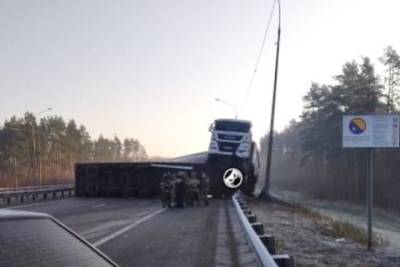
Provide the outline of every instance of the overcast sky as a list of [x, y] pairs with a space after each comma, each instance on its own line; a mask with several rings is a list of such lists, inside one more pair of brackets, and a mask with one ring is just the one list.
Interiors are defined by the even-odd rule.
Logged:
[[[235, 116], [232, 109], [214, 100], [216, 96], [240, 106], [248, 86], [273, 0], [141, 0], [104, 0], [92, 1], [64, 0], [1, 0], [0, 6], [0, 121], [15, 115], [22, 116], [25, 111], [37, 112], [50, 106], [54, 109], [48, 115], [60, 115], [67, 119], [72, 118], [87, 127], [91, 135], [97, 137], [101, 133], [106, 137], [137, 137], [145, 146], [150, 155], [175, 156], [207, 150], [209, 140], [208, 126], [216, 118]], [[282, 0], [282, 27], [281, 54], [276, 119], [277, 129], [283, 129], [290, 119], [299, 117], [302, 107], [302, 98], [312, 82], [332, 83], [331, 77], [339, 73], [346, 60], [358, 59], [362, 55], [369, 56], [378, 65], [377, 59], [389, 44], [400, 51], [399, 17], [400, 1], [324, 0]], [[261, 62], [247, 104], [239, 114], [239, 118], [250, 119], [253, 123], [253, 131], [257, 141], [268, 130], [275, 50], [277, 13], [275, 13]]]

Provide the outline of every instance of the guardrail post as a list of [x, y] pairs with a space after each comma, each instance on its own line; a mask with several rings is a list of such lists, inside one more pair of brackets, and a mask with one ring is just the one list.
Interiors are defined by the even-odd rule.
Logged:
[[256, 223], [257, 219], [256, 215], [253, 214], [249, 214], [251, 215], [248, 215], [248, 218], [247, 216], [249, 223], [253, 224], [251, 223]]
[[57, 198], [56, 197], [56, 195], [57, 191], [53, 191], [53, 199]]
[[43, 199], [46, 200], [47, 198], [47, 193], [45, 191], [43, 194]]
[[35, 201], [36, 201], [36, 194], [34, 192], [32, 195], [32, 200]]
[[7, 196], [7, 203], [9, 206], [11, 201], [9, 196]]
[[247, 208], [242, 208], [243, 213], [247, 216], [247, 215], [251, 213], [251, 210], [246, 207]]
[[24, 201], [24, 195], [21, 195], [20, 198], [20, 203], [23, 203]]
[[270, 253], [271, 254], [276, 254], [275, 244], [275, 240], [273, 236], [269, 235], [260, 235], [259, 238], [260, 238], [262, 242]]
[[263, 224], [259, 223], [251, 223], [251, 225], [254, 230], [257, 234], [258, 235], [263, 235], [264, 233], [264, 229]]
[[64, 190], [61, 190], [61, 197], [64, 198]]
[[72, 195], [72, 189], [69, 189], [68, 192], [69, 197], [73, 196]]
[[272, 255], [272, 257], [279, 267], [294, 267], [294, 259], [293, 257], [286, 254], [282, 254], [278, 255]]

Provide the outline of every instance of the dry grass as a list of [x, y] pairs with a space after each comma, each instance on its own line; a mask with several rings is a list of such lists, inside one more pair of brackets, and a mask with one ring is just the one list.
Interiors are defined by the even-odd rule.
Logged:
[[366, 244], [368, 242], [367, 235], [367, 231], [350, 223], [346, 222], [336, 221], [338, 220], [333, 220], [330, 224], [331, 230], [335, 233], [336, 237], [346, 237], [351, 239], [357, 242], [362, 244]]
[[320, 221], [324, 220], [324, 217], [319, 213], [297, 204], [293, 203], [289, 206], [288, 207], [291, 212], [300, 214], [306, 217], [310, 218], [314, 220]]
[[[320, 213], [311, 210], [305, 207], [292, 203], [289, 207], [290, 211], [301, 215], [309, 218], [315, 221], [320, 224], [324, 225], [332, 236], [336, 238], [345, 238], [350, 239], [354, 241], [363, 245], [367, 245], [368, 239], [367, 235], [367, 231], [363, 228], [355, 225], [351, 223], [332, 219], [331, 217], [321, 215]], [[386, 241], [380, 236], [377, 233], [373, 232], [373, 245], [383, 244]]]
[[[364, 228], [359, 227], [351, 223], [347, 222], [339, 221], [335, 220], [331, 220], [330, 226], [331, 226], [333, 232], [335, 233], [336, 237], [343, 237], [348, 238], [358, 243], [365, 245], [367, 245], [368, 241], [367, 232]], [[373, 231], [372, 236], [372, 245], [374, 246], [382, 244], [386, 242], [380, 235]]]

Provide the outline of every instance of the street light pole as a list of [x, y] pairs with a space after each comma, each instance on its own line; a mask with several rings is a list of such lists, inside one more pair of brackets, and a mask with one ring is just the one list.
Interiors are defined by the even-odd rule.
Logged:
[[[32, 120], [32, 129], [33, 147], [33, 178], [35, 178], [36, 172], [36, 157], [37, 159], [36, 150], [36, 145], [35, 128], [35, 124]], [[53, 110], [52, 109], [50, 106], [49, 108], [33, 114], [35, 116], [37, 116], [45, 112]], [[42, 185], [42, 180], [41, 165], [39, 168], [39, 185]]]
[[33, 148], [32, 167], [33, 175], [33, 180], [36, 181], [36, 149], [35, 126], [34, 126], [35, 124], [33, 120], [32, 122], [32, 134]]
[[275, 68], [274, 81], [273, 94], [271, 112], [270, 125], [268, 139], [267, 161], [266, 166], [266, 170], [264, 190], [264, 194], [269, 195], [269, 189], [270, 177], [272, 157], [273, 139], [274, 125], [275, 111], [276, 93], [277, 89], [278, 71], [279, 58], [280, 46], [281, 21], [281, 9], [280, 0], [276, 0], [278, 3], [278, 20], [279, 18], [278, 25], [277, 45], [276, 54]]
[[223, 100], [219, 98], [215, 98], [215, 101], [223, 103], [229, 106], [234, 110], [235, 114], [235, 120], [237, 120], [237, 107], [233, 104], [224, 100]]

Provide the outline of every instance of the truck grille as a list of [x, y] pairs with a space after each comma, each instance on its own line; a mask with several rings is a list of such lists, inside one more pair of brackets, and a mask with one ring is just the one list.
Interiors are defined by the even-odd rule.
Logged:
[[222, 134], [218, 134], [218, 138], [222, 140], [236, 141], [240, 141], [241, 140], [243, 136], [239, 135], [232, 135]]
[[219, 147], [222, 152], [232, 152], [232, 153], [236, 152], [237, 148], [239, 144], [228, 142], [219, 142]]

